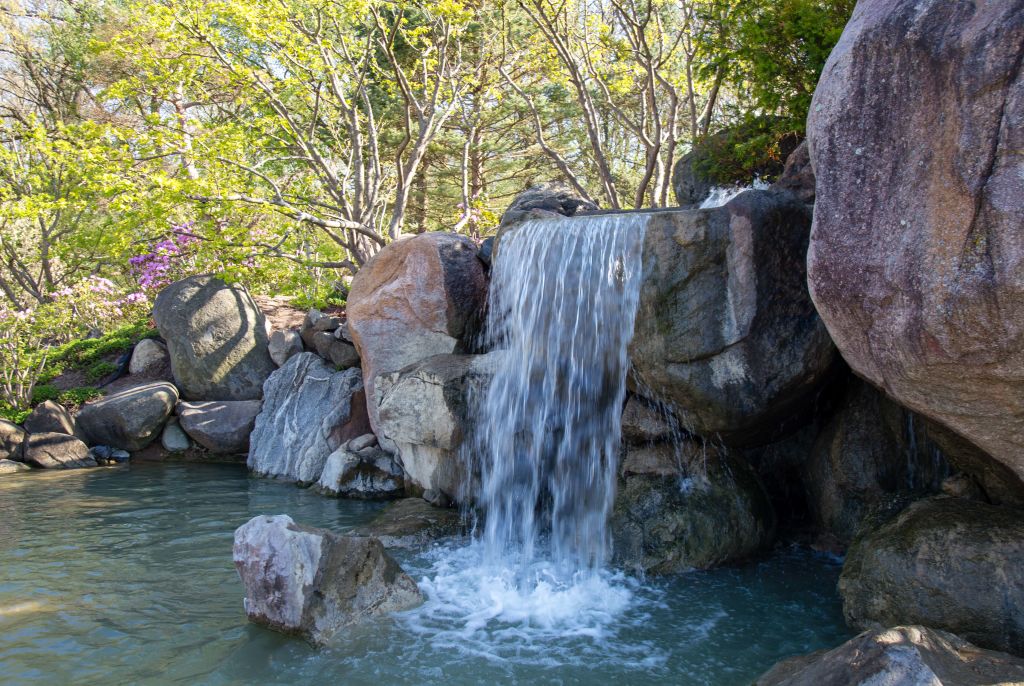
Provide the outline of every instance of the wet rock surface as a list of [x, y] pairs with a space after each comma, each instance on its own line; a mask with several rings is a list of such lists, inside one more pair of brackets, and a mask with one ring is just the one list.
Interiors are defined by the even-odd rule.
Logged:
[[386, 548], [403, 548], [410, 549], [423, 547], [440, 539], [462, 535], [466, 529], [458, 509], [435, 507], [422, 498], [404, 498], [388, 505], [373, 521], [352, 531], [353, 535], [376, 537]]

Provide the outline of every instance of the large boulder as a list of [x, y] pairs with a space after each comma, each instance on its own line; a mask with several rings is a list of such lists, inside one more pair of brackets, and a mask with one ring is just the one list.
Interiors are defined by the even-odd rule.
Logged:
[[648, 392], [673, 405], [684, 428], [706, 437], [718, 436], [730, 444], [765, 443], [799, 415], [833, 369], [837, 354], [807, 292], [804, 259], [810, 225], [809, 207], [786, 192], [747, 191], [720, 208], [651, 214], [643, 248], [644, 271], [630, 356], [638, 378]]
[[597, 211], [598, 207], [592, 202], [583, 198], [572, 188], [560, 182], [549, 182], [535, 185], [519, 193], [515, 197], [501, 217], [500, 226], [504, 228], [531, 219], [542, 219], [557, 216], [566, 216], [570, 217]]
[[75, 420], [64, 406], [51, 400], [46, 400], [35, 407], [23, 423], [25, 430], [31, 433], [59, 433], [70, 435], [75, 434]]
[[725, 452], [698, 442], [685, 441], [645, 447], [627, 447], [620, 469], [620, 481], [611, 520], [615, 563], [642, 572], [660, 574], [710, 567], [720, 563], [749, 556], [770, 542], [774, 532], [774, 517], [765, 492], [752, 468], [744, 462], [730, 458]]
[[386, 552], [378, 540], [367, 537], [339, 536], [328, 531], [299, 525], [286, 515], [269, 516], [263, 515], [254, 518], [236, 530], [233, 552], [234, 562], [245, 589], [245, 611], [250, 620], [276, 630], [298, 635], [315, 644], [324, 644], [340, 630], [373, 617], [414, 607], [422, 602], [422, 597], [415, 583]]
[[79, 439], [64, 433], [48, 432], [30, 434], [26, 440], [25, 449], [25, 462], [34, 466], [47, 469], [71, 469], [97, 466], [97, 462], [90, 454], [88, 446]]
[[1024, 178], [1019, 155], [1024, 146], [1024, 72], [1020, 69], [1024, 36], [1024, 0], [924, 2], [917, 0], [861, 0], [822, 73], [807, 125], [818, 190], [808, 258], [808, 278], [814, 302], [838, 347], [852, 368], [907, 407], [943, 423], [1024, 477], [1024, 306]]
[[471, 395], [481, 391], [493, 374], [500, 351], [482, 355], [436, 355], [399, 371], [380, 375], [378, 379], [378, 435], [396, 446], [413, 493], [421, 493], [427, 490], [440, 491], [456, 501], [465, 502], [472, 488], [466, 465], [460, 455], [460, 449], [466, 436], [469, 420], [469, 404]]
[[847, 621], [856, 628], [866, 629], [906, 623], [918, 623], [955, 633], [980, 646], [1019, 654], [1024, 653], [1024, 518], [1022, 511], [960, 498], [939, 497], [914, 503], [889, 522], [857, 539], [849, 550], [839, 583]]
[[129, 388], [83, 405], [76, 416], [77, 427], [92, 445], [103, 445], [132, 452], [145, 448], [159, 436], [178, 399], [177, 389], [169, 383], [159, 382]]
[[257, 416], [261, 410], [262, 403], [258, 400], [237, 401], [180, 402], [177, 406], [178, 419], [181, 429], [193, 440], [211, 452], [218, 454], [235, 454], [247, 452]]
[[9, 421], [0, 419], [0, 459], [5, 459], [18, 462], [24, 461], [24, 445], [27, 435], [26, 431], [17, 425]]
[[362, 379], [359, 369], [336, 371], [318, 356], [312, 353], [302, 353], [292, 357], [269, 377], [264, 386], [264, 401], [250, 438], [248, 467], [257, 474], [310, 484], [319, 480], [328, 456], [348, 441], [368, 433], [369, 429]]
[[[392, 243], [372, 258], [355, 276], [348, 302], [348, 330], [361, 358], [371, 424], [376, 434], [381, 437], [378, 409], [380, 399], [376, 391], [376, 380], [379, 375], [396, 371], [432, 355], [468, 352], [486, 300], [487, 283], [482, 263], [476, 258], [476, 247], [468, 238], [449, 233], [425, 233]], [[382, 445], [389, 450], [395, 447], [382, 438]]]
[[265, 317], [244, 289], [227, 285], [220, 279], [205, 275], [190, 277], [167, 286], [155, 299], [153, 314], [159, 331], [168, 344], [173, 376], [183, 398], [190, 400], [248, 400], [261, 398], [263, 383], [276, 367], [268, 352], [268, 332]]
[[1001, 652], [980, 649], [953, 634], [920, 626], [898, 626], [863, 633], [834, 649], [788, 659], [781, 662], [759, 678], [753, 686], [884, 686], [937, 686], [1010, 685], [1024, 682], [1024, 660]]

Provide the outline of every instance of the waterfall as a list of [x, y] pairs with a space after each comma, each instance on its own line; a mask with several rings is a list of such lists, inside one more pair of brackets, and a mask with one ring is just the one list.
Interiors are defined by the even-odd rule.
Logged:
[[640, 283], [642, 243], [647, 214], [620, 214], [576, 218], [529, 221], [503, 236], [492, 274], [484, 344], [488, 349], [503, 350], [493, 380], [474, 403], [476, 437], [472, 445], [482, 473], [480, 501], [486, 511], [483, 538], [485, 560], [525, 570], [537, 559], [547, 560], [563, 571], [594, 569], [607, 560], [609, 545], [607, 523], [614, 498], [623, 401], [629, 364], [627, 347], [632, 337]]

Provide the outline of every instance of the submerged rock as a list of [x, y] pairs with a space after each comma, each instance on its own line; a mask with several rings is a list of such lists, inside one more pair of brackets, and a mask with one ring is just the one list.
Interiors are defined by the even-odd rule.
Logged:
[[439, 355], [431, 357], [397, 372], [378, 376], [378, 423], [380, 434], [397, 447], [405, 471], [415, 491], [437, 490], [460, 503], [470, 488], [469, 473], [458, 452], [468, 429], [470, 395], [482, 389], [493, 374], [499, 351], [485, 355]]
[[276, 367], [268, 352], [268, 335], [265, 317], [244, 289], [227, 285], [222, 280], [207, 275], [190, 277], [167, 286], [156, 298], [153, 313], [158, 329], [168, 345], [173, 375], [182, 397], [188, 400], [258, 400], [262, 394], [262, 384]]
[[0, 475], [3, 475], [15, 473], [23, 471], [30, 471], [30, 467], [22, 462], [8, 459], [0, 459]]
[[818, 184], [814, 223], [807, 259], [809, 284], [816, 306], [849, 366], [900, 403], [951, 428], [1024, 478], [1024, 253], [1024, 185], [1020, 153], [1024, 146], [1024, 73], [1021, 69], [1021, 47], [1024, 43], [1024, 2], [921, 2], [917, 0], [861, 0], [825, 66], [813, 100], [807, 126]]
[[400, 548], [409, 549], [423, 547], [440, 539], [457, 536], [465, 533], [466, 528], [459, 511], [455, 509], [435, 507], [422, 498], [404, 498], [390, 504], [368, 524], [352, 530], [352, 535], [371, 536], [379, 540], [387, 548]]
[[158, 382], [129, 388], [87, 403], [81, 407], [76, 418], [78, 427], [91, 445], [104, 445], [129, 451], [137, 451], [146, 447], [159, 436], [178, 399], [177, 389], [170, 383]]
[[31, 433], [57, 433], [69, 435], [75, 435], [75, 420], [64, 406], [51, 400], [46, 400], [35, 407], [23, 423], [25, 430]]
[[863, 686], [870, 685], [914, 686], [1018, 684], [1024, 682], [1024, 660], [1005, 653], [981, 649], [950, 633], [921, 626], [899, 626], [862, 633], [835, 649], [787, 659], [779, 663], [756, 681], [754, 686]]
[[245, 611], [251, 621], [285, 633], [296, 634], [315, 644], [324, 644], [341, 629], [379, 615], [409, 609], [420, 604], [423, 599], [415, 583], [385, 551], [379, 540], [367, 537], [340, 536], [325, 530], [299, 525], [286, 515], [268, 516], [261, 514], [236, 530], [233, 552], [234, 562], [245, 589]]
[[615, 563], [642, 572], [662, 574], [709, 567], [731, 560], [749, 556], [770, 542], [774, 532], [774, 516], [762, 487], [751, 467], [744, 462], [732, 459], [712, 446], [691, 442], [684, 442], [677, 446], [667, 443], [646, 447], [627, 447], [620, 469], [621, 477], [610, 524], [613, 538]]
[[24, 446], [27, 435], [26, 431], [17, 425], [9, 421], [0, 419], [0, 459], [4, 459], [19, 462], [24, 461]]
[[327, 495], [361, 499], [384, 499], [400, 497], [404, 494], [404, 472], [393, 456], [377, 446], [375, 438], [372, 445], [368, 445], [359, 439], [354, 439], [329, 455], [319, 480], [313, 488]]
[[33, 466], [49, 469], [70, 469], [92, 467], [96, 467], [97, 463], [90, 454], [88, 446], [77, 438], [63, 433], [44, 432], [29, 434], [25, 446], [25, 461]]
[[839, 583], [847, 622], [858, 628], [874, 628], [896, 624], [920, 623], [937, 629], [949, 630], [981, 646], [1019, 654], [1024, 653], [1024, 523], [1022, 511], [959, 498], [939, 497], [914, 503], [889, 522], [856, 540], [849, 550]]
[[361, 374], [358, 368], [337, 372], [318, 356], [312, 353], [302, 353], [292, 357], [265, 382], [263, 407], [256, 418], [247, 462], [250, 469], [260, 475], [282, 478], [305, 484], [315, 483], [320, 477], [328, 456], [346, 442], [369, 432]]
[[805, 287], [805, 257], [811, 217], [808, 207], [786, 192], [746, 191], [722, 207], [653, 214], [648, 222], [643, 253], [644, 272], [630, 357], [640, 383], [656, 397], [672, 405], [685, 429], [709, 438], [717, 436], [731, 444], [768, 443], [802, 412], [833, 370], [838, 355]]
[[181, 429], [192, 439], [211, 452], [219, 454], [232, 454], [245, 453], [249, 450], [250, 438], [254, 428], [256, 417], [260, 412], [263, 403], [259, 400], [235, 401], [181, 402], [177, 404], [177, 413]]
[[386, 450], [395, 449], [382, 435], [378, 414], [380, 398], [376, 390], [376, 379], [381, 374], [397, 371], [433, 355], [465, 352], [477, 329], [479, 317], [486, 300], [487, 282], [482, 264], [476, 257], [477, 248], [469, 238], [449, 233], [431, 232], [397, 241], [384, 248], [359, 270], [353, 281], [347, 311], [349, 332], [361, 359], [371, 424]]

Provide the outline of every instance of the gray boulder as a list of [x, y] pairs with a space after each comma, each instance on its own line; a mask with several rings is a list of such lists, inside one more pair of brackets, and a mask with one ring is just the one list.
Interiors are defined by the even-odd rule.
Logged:
[[1007, 685], [1024, 683], [1024, 660], [1004, 653], [981, 649], [950, 633], [921, 626], [897, 626], [863, 633], [830, 651], [823, 651], [782, 661], [758, 679], [753, 686], [942, 686]]
[[260, 413], [262, 404], [259, 400], [237, 401], [180, 402], [177, 406], [178, 419], [182, 430], [191, 438], [211, 452], [219, 454], [234, 454], [245, 453], [249, 450], [250, 436], [254, 429], [256, 416]]
[[8, 459], [0, 459], [0, 475], [4, 475], [26, 471], [30, 471], [30, 467], [22, 462]]
[[457, 502], [464, 502], [471, 486], [468, 472], [459, 452], [467, 433], [469, 395], [482, 389], [492, 375], [499, 351], [484, 355], [436, 355], [399, 371], [380, 375], [377, 380], [378, 394], [378, 434], [396, 446], [413, 493], [419, 494], [427, 490], [441, 491]]
[[293, 356], [304, 351], [302, 341], [298, 331], [290, 330], [279, 330], [273, 331], [270, 337], [268, 345], [268, 350], [271, 358], [278, 367], [282, 366]]
[[158, 372], [171, 362], [166, 345], [158, 341], [148, 338], [140, 341], [133, 350], [128, 369], [130, 375], [143, 375]]
[[815, 200], [815, 179], [813, 167], [811, 162], [808, 142], [804, 140], [787, 158], [783, 172], [771, 187], [772, 190], [790, 192], [803, 202], [813, 204]]
[[329, 361], [339, 369], [346, 369], [360, 366], [360, 357], [353, 344], [337, 337], [334, 332], [316, 332], [311, 336], [312, 346], [318, 355]]
[[177, 389], [169, 383], [159, 382], [129, 388], [83, 405], [77, 414], [76, 421], [80, 431], [91, 445], [103, 445], [132, 452], [145, 448], [159, 436], [178, 399]]
[[4, 459], [19, 462], [24, 461], [24, 445], [27, 435], [26, 431], [17, 425], [9, 421], [0, 419], [0, 459]]
[[348, 441], [370, 432], [361, 373], [357, 368], [338, 372], [314, 353], [302, 353], [292, 357], [268, 378], [264, 387], [264, 402], [250, 439], [248, 466], [256, 474], [310, 484], [319, 480], [328, 456]]
[[857, 539], [848, 551], [839, 586], [848, 623], [860, 629], [878, 628], [895, 624], [918, 623], [956, 633], [979, 646], [1019, 654], [1024, 653], [1024, 518], [1019, 510], [964, 499], [939, 497], [914, 503], [889, 522]]
[[420, 604], [423, 599], [415, 583], [385, 551], [380, 542], [373, 538], [339, 536], [328, 531], [299, 525], [286, 515], [269, 516], [263, 515], [254, 518], [236, 530], [233, 552], [234, 561], [245, 590], [244, 610], [250, 620], [281, 632], [298, 635], [317, 645], [324, 644], [344, 628], [380, 615], [412, 608]]
[[349, 333], [360, 356], [368, 399], [370, 421], [384, 448], [390, 451], [395, 449], [381, 434], [377, 414], [380, 398], [376, 391], [376, 379], [382, 374], [397, 371], [433, 355], [466, 352], [477, 330], [481, 313], [486, 302], [487, 282], [482, 263], [476, 257], [477, 248], [469, 238], [449, 233], [431, 232], [396, 241], [378, 252], [354, 277], [347, 307]]
[[627, 447], [620, 469], [620, 480], [610, 524], [614, 543], [614, 563], [641, 572], [660, 574], [712, 567], [720, 563], [749, 556], [769, 543], [774, 533], [774, 516], [763, 488], [750, 466], [710, 446], [694, 442], [683, 442], [677, 445], [667, 443], [649, 447]]
[[314, 489], [326, 495], [360, 499], [387, 499], [401, 497], [404, 493], [404, 474], [402, 468], [391, 455], [375, 445], [365, 446], [358, 439], [354, 439], [329, 455], [319, 479]]
[[882, 388], [899, 403], [950, 428], [1024, 478], [1024, 256], [1024, 184], [1020, 155], [1024, 142], [1024, 72], [1021, 68], [1021, 47], [1024, 43], [1024, 0], [992, 2], [921, 2], [917, 0], [861, 0], [824, 68], [814, 96], [807, 124], [817, 192], [813, 229], [807, 257], [809, 285], [814, 302], [840, 352], [856, 373]]
[[46, 400], [35, 407], [23, 423], [25, 430], [31, 433], [60, 433], [68, 435], [75, 435], [75, 420], [65, 407], [51, 400]]
[[718, 436], [731, 445], [767, 443], [803, 411], [828, 377], [838, 356], [806, 290], [805, 256], [810, 224], [810, 209], [789, 194], [749, 190], [721, 207], [705, 210], [686, 210], [650, 215], [643, 250], [644, 272], [630, 356], [638, 377], [656, 397], [674, 406], [683, 427], [705, 437]]
[[387, 548], [414, 549], [424, 547], [441, 539], [459, 536], [466, 532], [466, 527], [458, 510], [438, 508], [421, 498], [403, 498], [387, 505], [383, 511], [368, 524], [352, 530], [352, 535], [371, 536], [379, 540]]
[[549, 182], [532, 186], [518, 194], [503, 214], [500, 223], [502, 229], [529, 219], [548, 218], [555, 216], [566, 216], [570, 217], [599, 210], [597, 205], [583, 198], [569, 186], [559, 182]]
[[25, 460], [28, 464], [45, 469], [69, 469], [91, 467], [96, 467], [97, 463], [90, 454], [88, 446], [79, 439], [64, 433], [43, 432], [30, 434], [27, 439], [25, 446]]
[[276, 367], [268, 352], [268, 335], [265, 317], [245, 290], [230, 286], [211, 276], [194, 276], [167, 286], [157, 297], [154, 304], [154, 319], [163, 338], [167, 340], [173, 375], [183, 398], [190, 400], [248, 400], [261, 398], [263, 383]]

